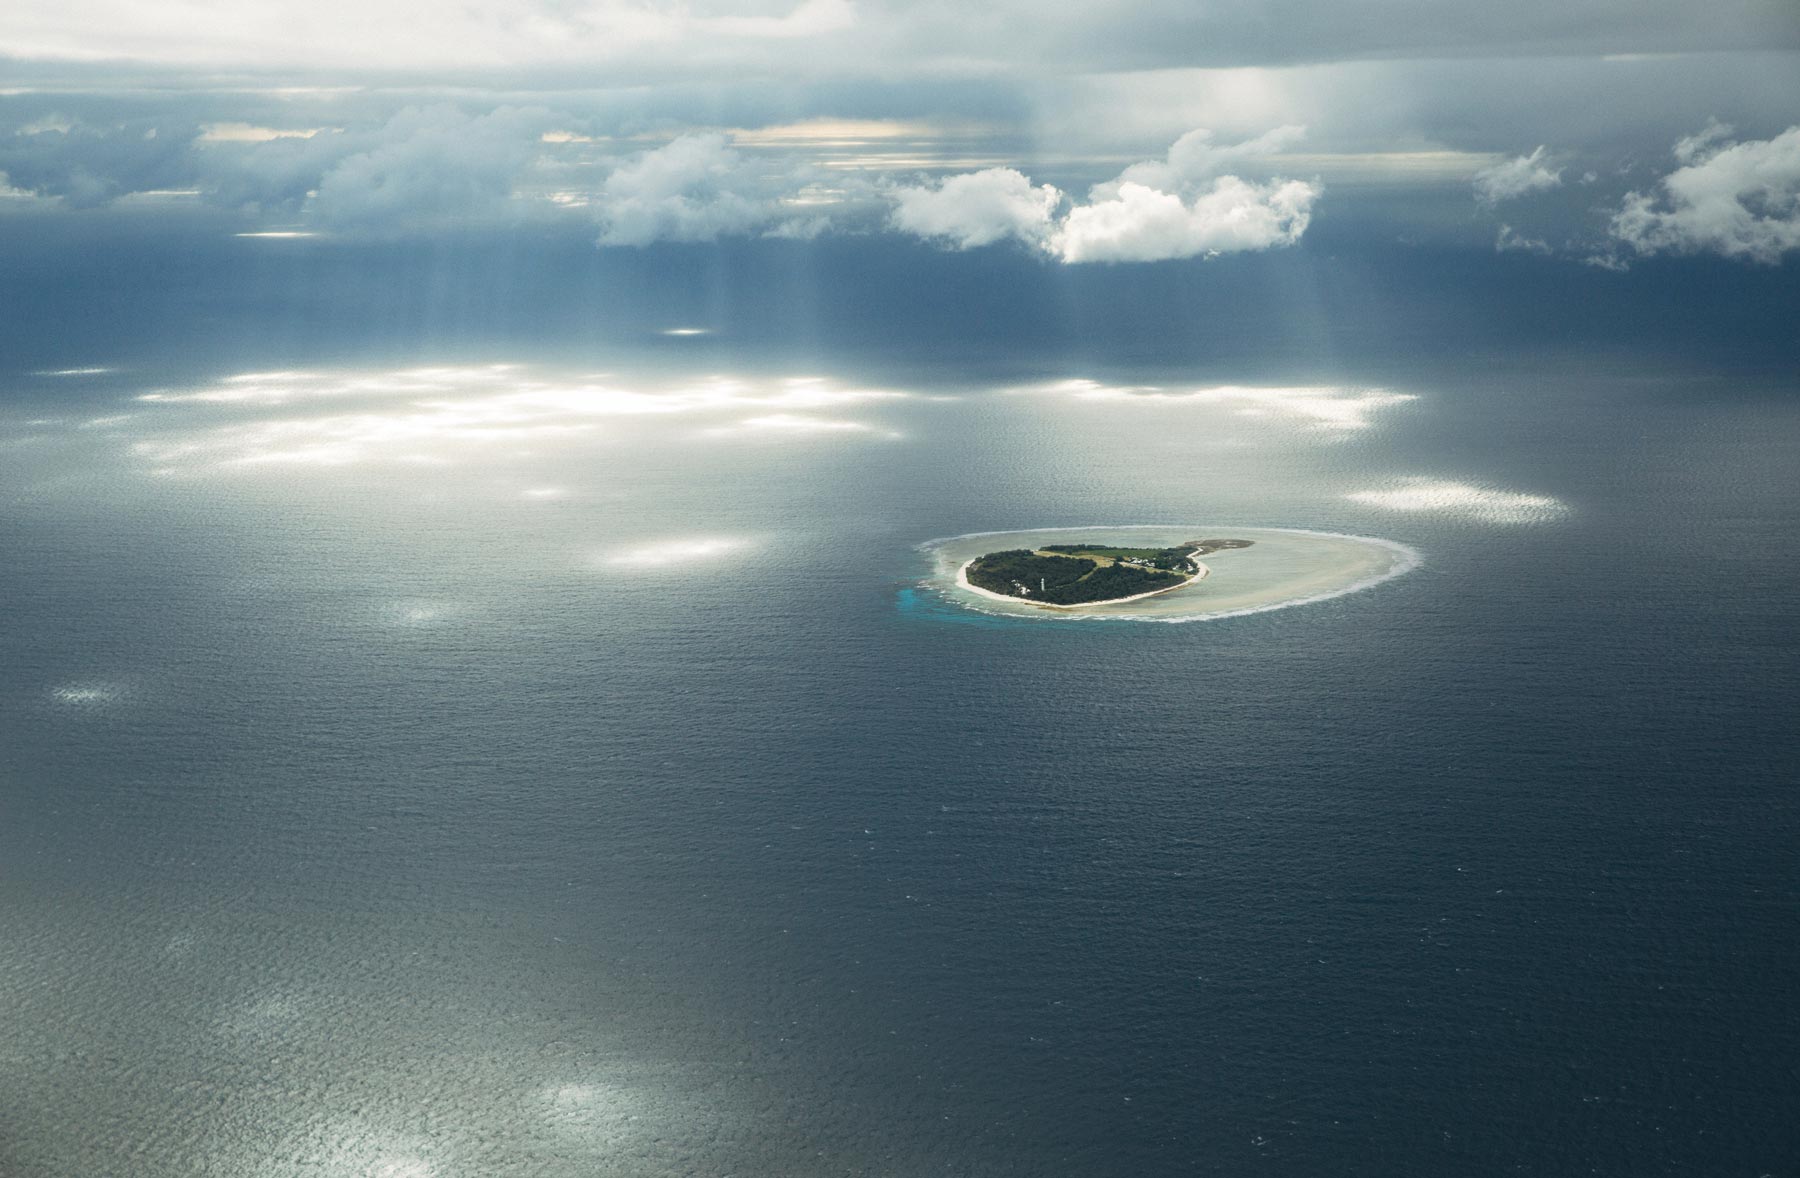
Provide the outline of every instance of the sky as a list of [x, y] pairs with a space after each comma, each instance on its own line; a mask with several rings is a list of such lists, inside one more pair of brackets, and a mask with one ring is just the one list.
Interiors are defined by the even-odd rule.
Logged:
[[1332, 213], [1398, 250], [1428, 242], [1541, 257], [1575, 269], [1620, 271], [1675, 256], [1711, 256], [1749, 267], [1789, 266], [1800, 247], [1800, 8], [1787, 0], [1471, 3], [1184, 0], [1044, 5], [837, 0], [646, 3], [486, 0], [451, 7], [414, 0], [274, 0], [225, 6], [193, 1], [25, 0], [0, 12], [0, 218], [78, 218], [105, 212], [214, 218], [221, 231], [377, 240], [552, 226], [584, 231], [598, 252], [666, 243], [892, 236], [952, 252], [1011, 251], [1052, 267], [1121, 266], [1292, 250]]

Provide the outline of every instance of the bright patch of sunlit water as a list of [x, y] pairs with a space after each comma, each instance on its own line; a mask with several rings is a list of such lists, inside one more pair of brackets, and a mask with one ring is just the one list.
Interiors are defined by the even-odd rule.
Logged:
[[[604, 374], [487, 365], [16, 379], [0, 420], [3, 790], [0, 988], [0, 1171], [9, 1175], [1335, 1174], [1766, 1172], [1791, 1164], [1795, 863], [1792, 533], [1800, 512], [1792, 405], [1658, 391], [1627, 436], [1617, 423], [1652, 394], [1546, 373], [1541, 396], [1436, 381], [1202, 387], [1156, 378], [995, 389], [665, 372], [641, 382], [611, 363]], [[1424, 554], [1416, 572], [1340, 598], [1198, 626], [1028, 626], [959, 609], [924, 587], [930, 537], [1094, 523], [1218, 521], [1389, 537]]]

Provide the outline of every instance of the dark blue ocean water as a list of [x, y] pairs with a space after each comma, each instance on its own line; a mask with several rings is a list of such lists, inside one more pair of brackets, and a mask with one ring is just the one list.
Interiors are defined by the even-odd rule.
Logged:
[[[922, 358], [872, 374], [853, 349], [756, 353], [747, 382], [802, 375], [914, 394], [820, 405], [712, 403], [670, 414], [530, 417], [523, 435], [503, 379], [469, 394], [368, 393], [268, 404], [134, 401], [147, 389], [218, 392], [247, 370], [348, 366], [376, 381], [433, 358], [350, 349], [312, 361], [288, 336], [175, 358], [70, 343], [6, 377], [0, 458], [0, 1175], [61, 1175], [1610, 1175], [1800, 1174], [1800, 809], [1795, 805], [1800, 407], [1782, 373], [1554, 349], [1497, 364], [1333, 355], [1308, 364], [1415, 396], [1346, 433], [1247, 405], [1020, 393]], [[1286, 611], [1187, 625], [1027, 623], [966, 614], [921, 588], [923, 540], [975, 530], [1186, 520], [1387, 535], [1424, 553], [1421, 569], [1367, 592]], [[580, 362], [662, 395], [728, 369], [730, 343], [596, 345]], [[1185, 390], [1183, 365], [1136, 366], [1122, 343], [1104, 364], [1059, 363], [1064, 375]], [[1416, 489], [1422, 480], [1476, 489], [1462, 500], [1405, 511], [1345, 496]], [[278, 461], [235, 460], [322, 439], [341, 449]], [[481, 344], [481, 359], [537, 365], [537, 353]], [[1295, 383], [1245, 362], [1231, 384]]]

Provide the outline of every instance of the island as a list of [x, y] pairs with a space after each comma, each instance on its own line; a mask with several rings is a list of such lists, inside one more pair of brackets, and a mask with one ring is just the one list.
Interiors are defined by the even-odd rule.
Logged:
[[1383, 538], [1213, 520], [1192, 520], [1158, 524], [1112, 524], [973, 532], [926, 541], [918, 547], [928, 557], [929, 571], [917, 586], [930, 592], [901, 598], [925, 617], [971, 621], [964, 611], [994, 619], [1174, 623], [1208, 621], [1303, 605], [1369, 589], [1419, 567], [1422, 555], [1408, 546]]
[[1033, 548], [1013, 548], [983, 554], [968, 561], [960, 570], [959, 580], [976, 592], [1039, 606], [1065, 609], [1123, 603], [1168, 593], [1206, 577], [1211, 570], [1198, 558], [1220, 551], [1251, 547], [1253, 540], [1218, 538], [1185, 541], [1168, 547], [1130, 547], [1094, 542], [1051, 544]]

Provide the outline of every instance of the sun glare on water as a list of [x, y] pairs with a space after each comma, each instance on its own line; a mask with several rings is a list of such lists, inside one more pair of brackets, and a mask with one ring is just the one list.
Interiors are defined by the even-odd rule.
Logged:
[[601, 563], [616, 567], [642, 569], [652, 569], [674, 566], [715, 559], [746, 549], [748, 541], [734, 538], [711, 537], [701, 538], [674, 539], [655, 542], [600, 557]]

